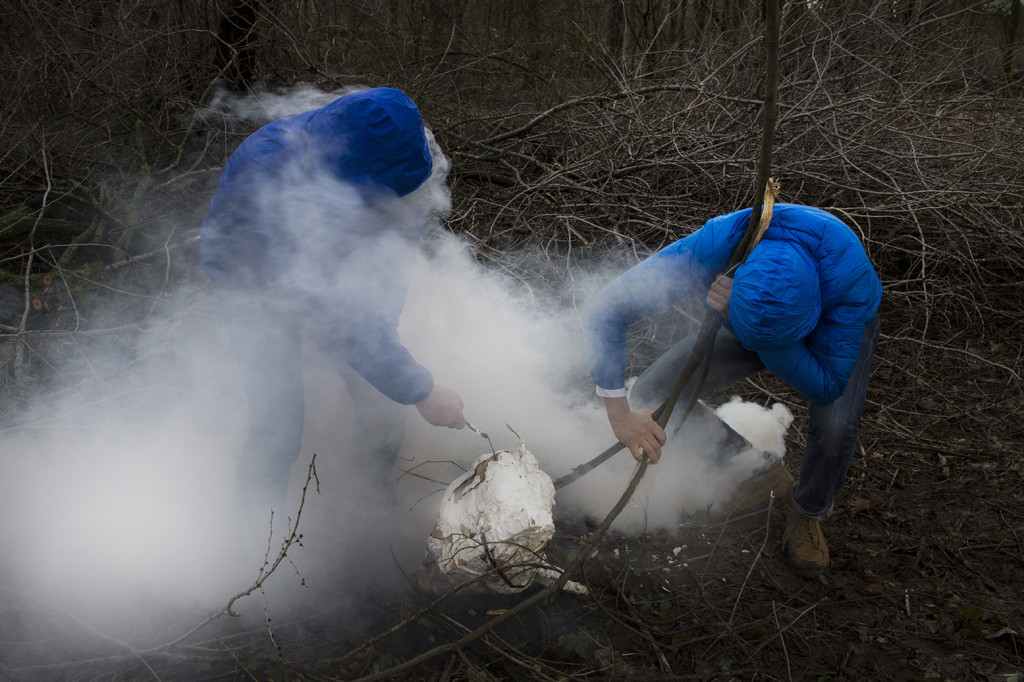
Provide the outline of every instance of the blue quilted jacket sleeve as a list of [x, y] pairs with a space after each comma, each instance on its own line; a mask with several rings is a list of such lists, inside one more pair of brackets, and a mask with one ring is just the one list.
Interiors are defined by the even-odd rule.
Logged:
[[[328, 356], [349, 365], [383, 394], [400, 404], [413, 404], [427, 397], [434, 385], [431, 373], [416, 361], [400, 340], [397, 329], [404, 303], [408, 280], [415, 258], [414, 243], [389, 245], [382, 249], [363, 247], [348, 257], [340, 257], [337, 262], [343, 270], [334, 277], [335, 286], [286, 286], [285, 291], [292, 291], [305, 312], [306, 324], [312, 337]], [[331, 283], [331, 273], [324, 273], [321, 283]], [[358, 286], [354, 287], [348, 283], [358, 279]]]
[[627, 364], [627, 335], [629, 326], [640, 319], [665, 309], [684, 298], [698, 288], [707, 288], [717, 272], [724, 268], [743, 233], [736, 234], [733, 226], [740, 218], [735, 213], [709, 220], [702, 229], [664, 248], [630, 269], [599, 291], [588, 304], [584, 312], [584, 323], [588, 353], [588, 365], [592, 379], [598, 387], [610, 390], [623, 388]]

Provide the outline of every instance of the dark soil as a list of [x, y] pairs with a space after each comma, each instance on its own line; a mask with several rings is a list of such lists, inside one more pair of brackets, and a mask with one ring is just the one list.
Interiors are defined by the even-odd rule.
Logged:
[[[935, 367], [907, 367], [897, 361], [899, 344], [883, 337], [858, 452], [834, 513], [824, 526], [832, 553], [832, 570], [815, 580], [794, 575], [780, 548], [785, 509], [775, 506], [724, 522], [683, 518], [677, 533], [603, 537], [578, 577], [592, 590], [588, 598], [563, 594], [526, 610], [466, 645], [426, 659], [393, 679], [880, 680], [1019, 680], [1024, 673], [1024, 472], [1018, 452], [1023, 440], [1020, 387], [1008, 371], [988, 361], [973, 364], [934, 352]], [[399, 595], [346, 585], [337, 603], [319, 603], [273, 623], [271, 642], [266, 624], [221, 620], [182, 643], [156, 652], [132, 654], [124, 645], [98, 638], [78, 653], [40, 667], [21, 655], [40, 642], [15, 641], [10, 628], [3, 628], [5, 659], [19, 666], [0, 670], [3, 679], [352, 679], [379, 673], [386, 680], [390, 668], [459, 638], [535, 594], [539, 587], [514, 596], [453, 596], [413, 619], [433, 599], [410, 589]], [[567, 565], [595, 523], [563, 518], [548, 556], [556, 565]], [[922, 370], [935, 377], [936, 392], [898, 391]], [[784, 386], [770, 379], [750, 386], [750, 394], [789, 399]], [[74, 622], [53, 618], [49, 625], [56, 643], [79, 628]], [[794, 400], [793, 440], [798, 442], [804, 416]], [[801, 444], [793, 442], [787, 466], [797, 475]], [[45, 616], [24, 611], [19, 615], [21, 628]], [[402, 621], [405, 625], [386, 637], [380, 637]]]

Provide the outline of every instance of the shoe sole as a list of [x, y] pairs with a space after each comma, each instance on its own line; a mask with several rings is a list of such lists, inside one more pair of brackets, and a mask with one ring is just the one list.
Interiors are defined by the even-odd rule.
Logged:
[[830, 563], [823, 567], [815, 565], [811, 566], [804, 565], [804, 566], [799, 565], [791, 558], [787, 556], [789, 566], [792, 572], [800, 577], [812, 579], [827, 574], [830, 569]]

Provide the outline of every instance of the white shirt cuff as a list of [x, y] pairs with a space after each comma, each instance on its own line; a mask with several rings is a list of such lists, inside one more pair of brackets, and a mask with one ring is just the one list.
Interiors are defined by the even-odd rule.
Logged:
[[598, 396], [604, 398], [611, 398], [626, 397], [627, 395], [626, 387], [615, 389], [605, 389], [597, 385], [596, 390]]

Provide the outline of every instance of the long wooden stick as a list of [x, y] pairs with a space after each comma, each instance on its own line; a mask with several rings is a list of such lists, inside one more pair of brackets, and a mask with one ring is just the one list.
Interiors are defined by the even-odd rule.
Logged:
[[[587, 538], [558, 578], [553, 583], [455, 641], [442, 644], [396, 666], [362, 678], [357, 682], [367, 682], [387, 679], [410, 670], [440, 655], [458, 650], [492, 631], [498, 625], [534, 605], [554, 597], [574, 573], [580, 569], [592, 550], [632, 497], [650, 462], [648, 457], [644, 455], [620, 498], [601, 523]], [[774, 128], [778, 70], [778, 0], [767, 0], [768, 81], [766, 85], [765, 114], [765, 125]], [[700, 380], [701, 385], [707, 372], [714, 335], [721, 323], [721, 317], [709, 310], [702, 325], [701, 332], [709, 336], [705, 352], [699, 355], [695, 348], [669, 399], [659, 409], [658, 423], [664, 426], [683, 387], [696, 368], [697, 362], [693, 359], [702, 357], [705, 361]], [[755, 208], [759, 219], [752, 220], [745, 239], [747, 244], [733, 253], [733, 260], [742, 261], [756, 243], [755, 236], [760, 219], [761, 207], [759, 203]], [[759, 161], [759, 180], [764, 170], [764, 184], [759, 186], [758, 198], [763, 197], [768, 180], [772, 142], [770, 136], [767, 145], [762, 138], [761, 155]], [[587, 463], [556, 482], [556, 488], [579, 477], [583, 472], [576, 474]], [[699, 390], [699, 385], [687, 408], [687, 413], [695, 401]], [[622, 444], [605, 452], [613, 453], [622, 448]], [[575, 474], [570, 481], [565, 480]]]
[[[780, 29], [779, 0], [768, 0], [766, 10], [766, 72], [762, 135], [758, 164], [754, 203], [746, 233], [733, 252], [727, 271], [732, 271], [745, 260], [757, 243], [763, 207], [773, 201], [774, 191], [769, 195], [770, 170], [777, 111], [779, 36]], [[682, 414], [685, 421], [698, 399], [710, 361], [711, 353], [722, 319], [716, 311], [709, 309], [705, 315], [693, 348], [668, 398], [651, 415], [660, 427], [665, 427], [680, 396], [700, 364], [705, 367]], [[595, 468], [625, 447], [621, 442], [617, 442], [593, 459], [578, 466], [554, 482], [555, 489], [564, 487]]]

